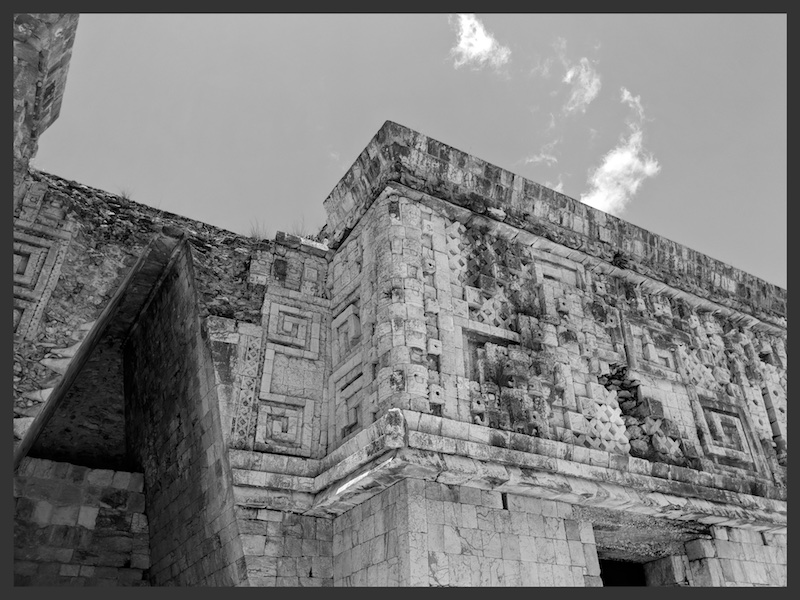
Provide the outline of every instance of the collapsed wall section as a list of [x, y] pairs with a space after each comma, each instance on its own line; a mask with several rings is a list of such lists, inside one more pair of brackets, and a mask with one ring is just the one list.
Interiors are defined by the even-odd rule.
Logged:
[[147, 576], [150, 560], [148, 520], [146, 516], [142, 474], [85, 467], [41, 459], [25, 458], [14, 478], [14, 584], [18, 586], [87, 585], [148, 586]]
[[190, 248], [184, 244], [135, 325], [125, 346], [124, 374], [125, 378], [127, 440], [130, 452], [143, 470], [152, 532], [151, 545], [152, 555], [151, 582], [155, 585], [241, 585], [246, 583], [247, 575], [235, 518], [230, 469], [224, 445], [208, 340], [201, 330]]
[[15, 441], [21, 440], [39, 415], [100, 317], [150, 242], [159, 236], [174, 240], [185, 236], [193, 251], [200, 315], [236, 319], [246, 323], [260, 323], [264, 288], [249, 281], [249, 269], [252, 257], [261, 242], [134, 202], [129, 199], [44, 173], [32, 172], [27, 179], [22, 201], [14, 212], [14, 367], [13, 388]]

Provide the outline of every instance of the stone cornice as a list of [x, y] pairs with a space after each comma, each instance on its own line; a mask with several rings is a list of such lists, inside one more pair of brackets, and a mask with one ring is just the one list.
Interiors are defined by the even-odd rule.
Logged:
[[787, 515], [785, 490], [755, 480], [746, 492], [747, 484], [728, 477], [705, 474], [698, 484], [696, 471], [508, 432], [506, 447], [489, 444], [488, 438], [496, 430], [409, 411], [394, 409], [322, 460], [296, 462], [286, 457], [230, 450], [237, 504], [295, 511], [318, 516], [341, 513], [401, 479], [409, 477], [558, 500], [585, 506], [611, 508], [674, 519], [779, 532], [785, 531]]
[[560, 257], [574, 261], [595, 272], [619, 278], [639, 287], [644, 293], [661, 294], [674, 299], [681, 299], [695, 310], [715, 313], [725, 317], [737, 325], [756, 330], [765, 331], [775, 335], [786, 335], [786, 319], [780, 319], [777, 324], [772, 321], [762, 321], [748, 313], [743, 313], [740, 308], [716, 301], [715, 297], [705, 298], [672, 286], [647, 275], [643, 275], [629, 269], [617, 267], [612, 263], [592, 255], [586, 251], [573, 249], [517, 227], [496, 221], [487, 215], [476, 214], [468, 209], [453, 205], [429, 194], [417, 191], [395, 182], [390, 182], [383, 193], [388, 196], [395, 194], [407, 197], [445, 214], [450, 218], [468, 226], [491, 231], [499, 237], [543, 250]]
[[752, 316], [781, 328], [786, 326], [786, 290], [703, 254], [610, 215], [388, 120], [381, 128], [325, 201], [328, 218], [326, 229], [331, 249], [339, 246], [388, 183], [393, 181], [474, 212], [494, 221], [531, 233], [567, 249], [580, 251], [615, 266]]

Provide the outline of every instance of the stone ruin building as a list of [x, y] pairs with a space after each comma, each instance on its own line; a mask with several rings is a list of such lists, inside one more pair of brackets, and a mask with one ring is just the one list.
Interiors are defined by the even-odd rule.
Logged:
[[387, 120], [326, 199], [325, 243], [279, 233], [274, 240], [252, 239], [29, 168], [39, 136], [58, 115], [78, 18], [64, 13], [14, 16], [14, 569], [16, 585], [391, 586], [597, 586], [624, 583], [658, 586], [786, 586], [786, 290]]

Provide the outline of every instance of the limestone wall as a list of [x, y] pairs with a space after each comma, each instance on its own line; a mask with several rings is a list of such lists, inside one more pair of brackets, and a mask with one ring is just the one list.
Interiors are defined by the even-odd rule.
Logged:
[[295, 513], [237, 506], [236, 513], [244, 551], [249, 585], [256, 587], [325, 587], [333, 585], [333, 560], [332, 556], [333, 520], [300, 515]]
[[720, 527], [713, 530], [714, 540], [698, 540], [685, 544], [694, 586], [731, 586], [735, 587], [756, 586], [787, 586], [787, 555], [786, 534], [765, 534], [741, 529]]
[[184, 246], [131, 333], [125, 347], [126, 437], [129, 451], [144, 471], [152, 533], [151, 542], [152, 555], [151, 582], [156, 585], [236, 585], [246, 580], [246, 569], [235, 517], [230, 469], [223, 437], [210, 350], [202, 332], [189, 249]]
[[142, 474], [89, 468], [49, 460], [25, 458], [14, 478], [14, 584], [43, 586], [68, 585], [108, 585], [127, 586], [148, 585], [147, 575], [150, 564], [148, 520], [146, 516]]
[[[641, 561], [650, 585], [786, 585], [786, 522], [787, 400], [786, 291], [392, 122], [386, 122], [325, 201], [329, 221], [317, 240], [281, 234], [273, 241], [248, 238], [28, 168], [40, 133], [58, 116], [78, 16], [38, 13], [14, 17], [14, 367], [15, 501], [15, 575], [17, 584], [106, 584], [308, 586], [599, 586], [599, 558]], [[125, 469], [133, 463], [143, 474], [82, 467], [76, 463]], [[30, 458], [64, 457], [77, 464]]]
[[465, 208], [494, 222], [501, 228], [505, 225], [542, 237], [571, 251], [584, 252], [637, 274], [755, 317], [767, 322], [786, 326], [786, 291], [740, 270], [605, 213], [398, 124], [387, 121], [374, 137], [324, 202], [329, 219], [325, 230], [334, 249], [345, 239], [388, 183], [395, 182], [446, 201], [453, 206]]
[[600, 572], [591, 524], [573, 519], [571, 506], [563, 503], [475, 489], [427, 482], [425, 486], [425, 498], [429, 577], [430, 586], [544, 586], [548, 587], [598, 585]]
[[[378, 384], [353, 399], [360, 413], [381, 415], [390, 405], [502, 430], [516, 432], [693, 470], [697, 481], [715, 473], [735, 476], [743, 492], [760, 494], [759, 485], [784, 487], [786, 448], [786, 364], [785, 331], [759, 328], [730, 315], [712, 312], [690, 296], [674, 296], [652, 281], [631, 280], [626, 272], [585, 255], [564, 255], [541, 238], [516, 237], [482, 217], [403, 187], [388, 187], [337, 251], [349, 256], [356, 245], [364, 245], [363, 270], [379, 269], [377, 284], [361, 285], [352, 311], [361, 315], [361, 330], [373, 334], [371, 348], [360, 347], [352, 364], [373, 362]], [[343, 404], [337, 403], [337, 427], [343, 424]]]
[[733, 587], [770, 587], [787, 585], [787, 559], [786, 536], [782, 534], [766, 534], [738, 528], [712, 527], [713, 539], [698, 539], [685, 543], [685, 554], [677, 555], [650, 562], [645, 565], [648, 585], [663, 586]]
[[249, 281], [251, 254], [264, 243], [131, 201], [126, 198], [49, 175], [33, 172], [25, 183], [23, 198], [14, 215], [14, 388], [15, 439], [21, 439], [66, 371], [87, 336], [131, 269], [154, 237], [161, 235], [177, 238], [185, 235], [191, 247], [201, 317], [212, 315], [256, 324], [260, 322], [264, 286]]
[[338, 586], [506, 586], [569, 586], [600, 585], [600, 571], [591, 523], [574, 519], [569, 504], [465, 487], [411, 479], [405, 479], [335, 519], [334, 524], [334, 583]]
[[376, 586], [389, 587], [414, 585], [422, 582], [425, 573], [417, 573], [412, 569], [411, 555], [421, 557], [420, 545], [422, 541], [420, 532], [415, 529], [415, 524], [409, 511], [409, 491], [414, 489], [414, 483], [406, 479], [373, 496], [368, 500], [337, 517], [333, 521], [333, 584], [338, 587]]

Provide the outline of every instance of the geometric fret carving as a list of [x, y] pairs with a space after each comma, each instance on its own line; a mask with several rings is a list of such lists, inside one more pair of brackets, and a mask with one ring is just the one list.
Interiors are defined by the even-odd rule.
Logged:
[[37, 333], [42, 314], [57, 283], [65, 256], [72, 236], [73, 224], [65, 219], [66, 213], [58, 200], [43, 201], [47, 185], [35, 182], [30, 187], [22, 203], [19, 216], [14, 219], [13, 238], [13, 325], [15, 334], [25, 339], [33, 339]]
[[754, 458], [745, 428], [742, 409], [732, 403], [722, 402], [718, 399], [698, 396], [708, 433], [703, 440], [704, 449], [707, 455], [722, 464], [749, 469], [755, 469]]
[[314, 401], [298, 398], [284, 397], [281, 402], [274, 402], [262, 400], [258, 402], [258, 418], [254, 450], [306, 456], [310, 455]]
[[267, 333], [267, 340], [285, 346], [280, 350], [287, 354], [315, 360], [319, 359], [319, 349], [321, 314], [275, 303], [271, 303]]
[[261, 351], [261, 328], [250, 324], [238, 323], [239, 336], [234, 381], [234, 412], [231, 441], [233, 447], [243, 449], [251, 449], [255, 435], [257, 425], [256, 421], [258, 380], [258, 370]]
[[302, 456], [311, 456], [313, 415], [320, 381], [315, 363], [320, 357], [321, 325], [322, 313], [266, 300], [263, 313], [269, 317], [265, 329], [265, 338], [260, 385], [256, 395], [256, 428], [251, 443], [254, 450]]

